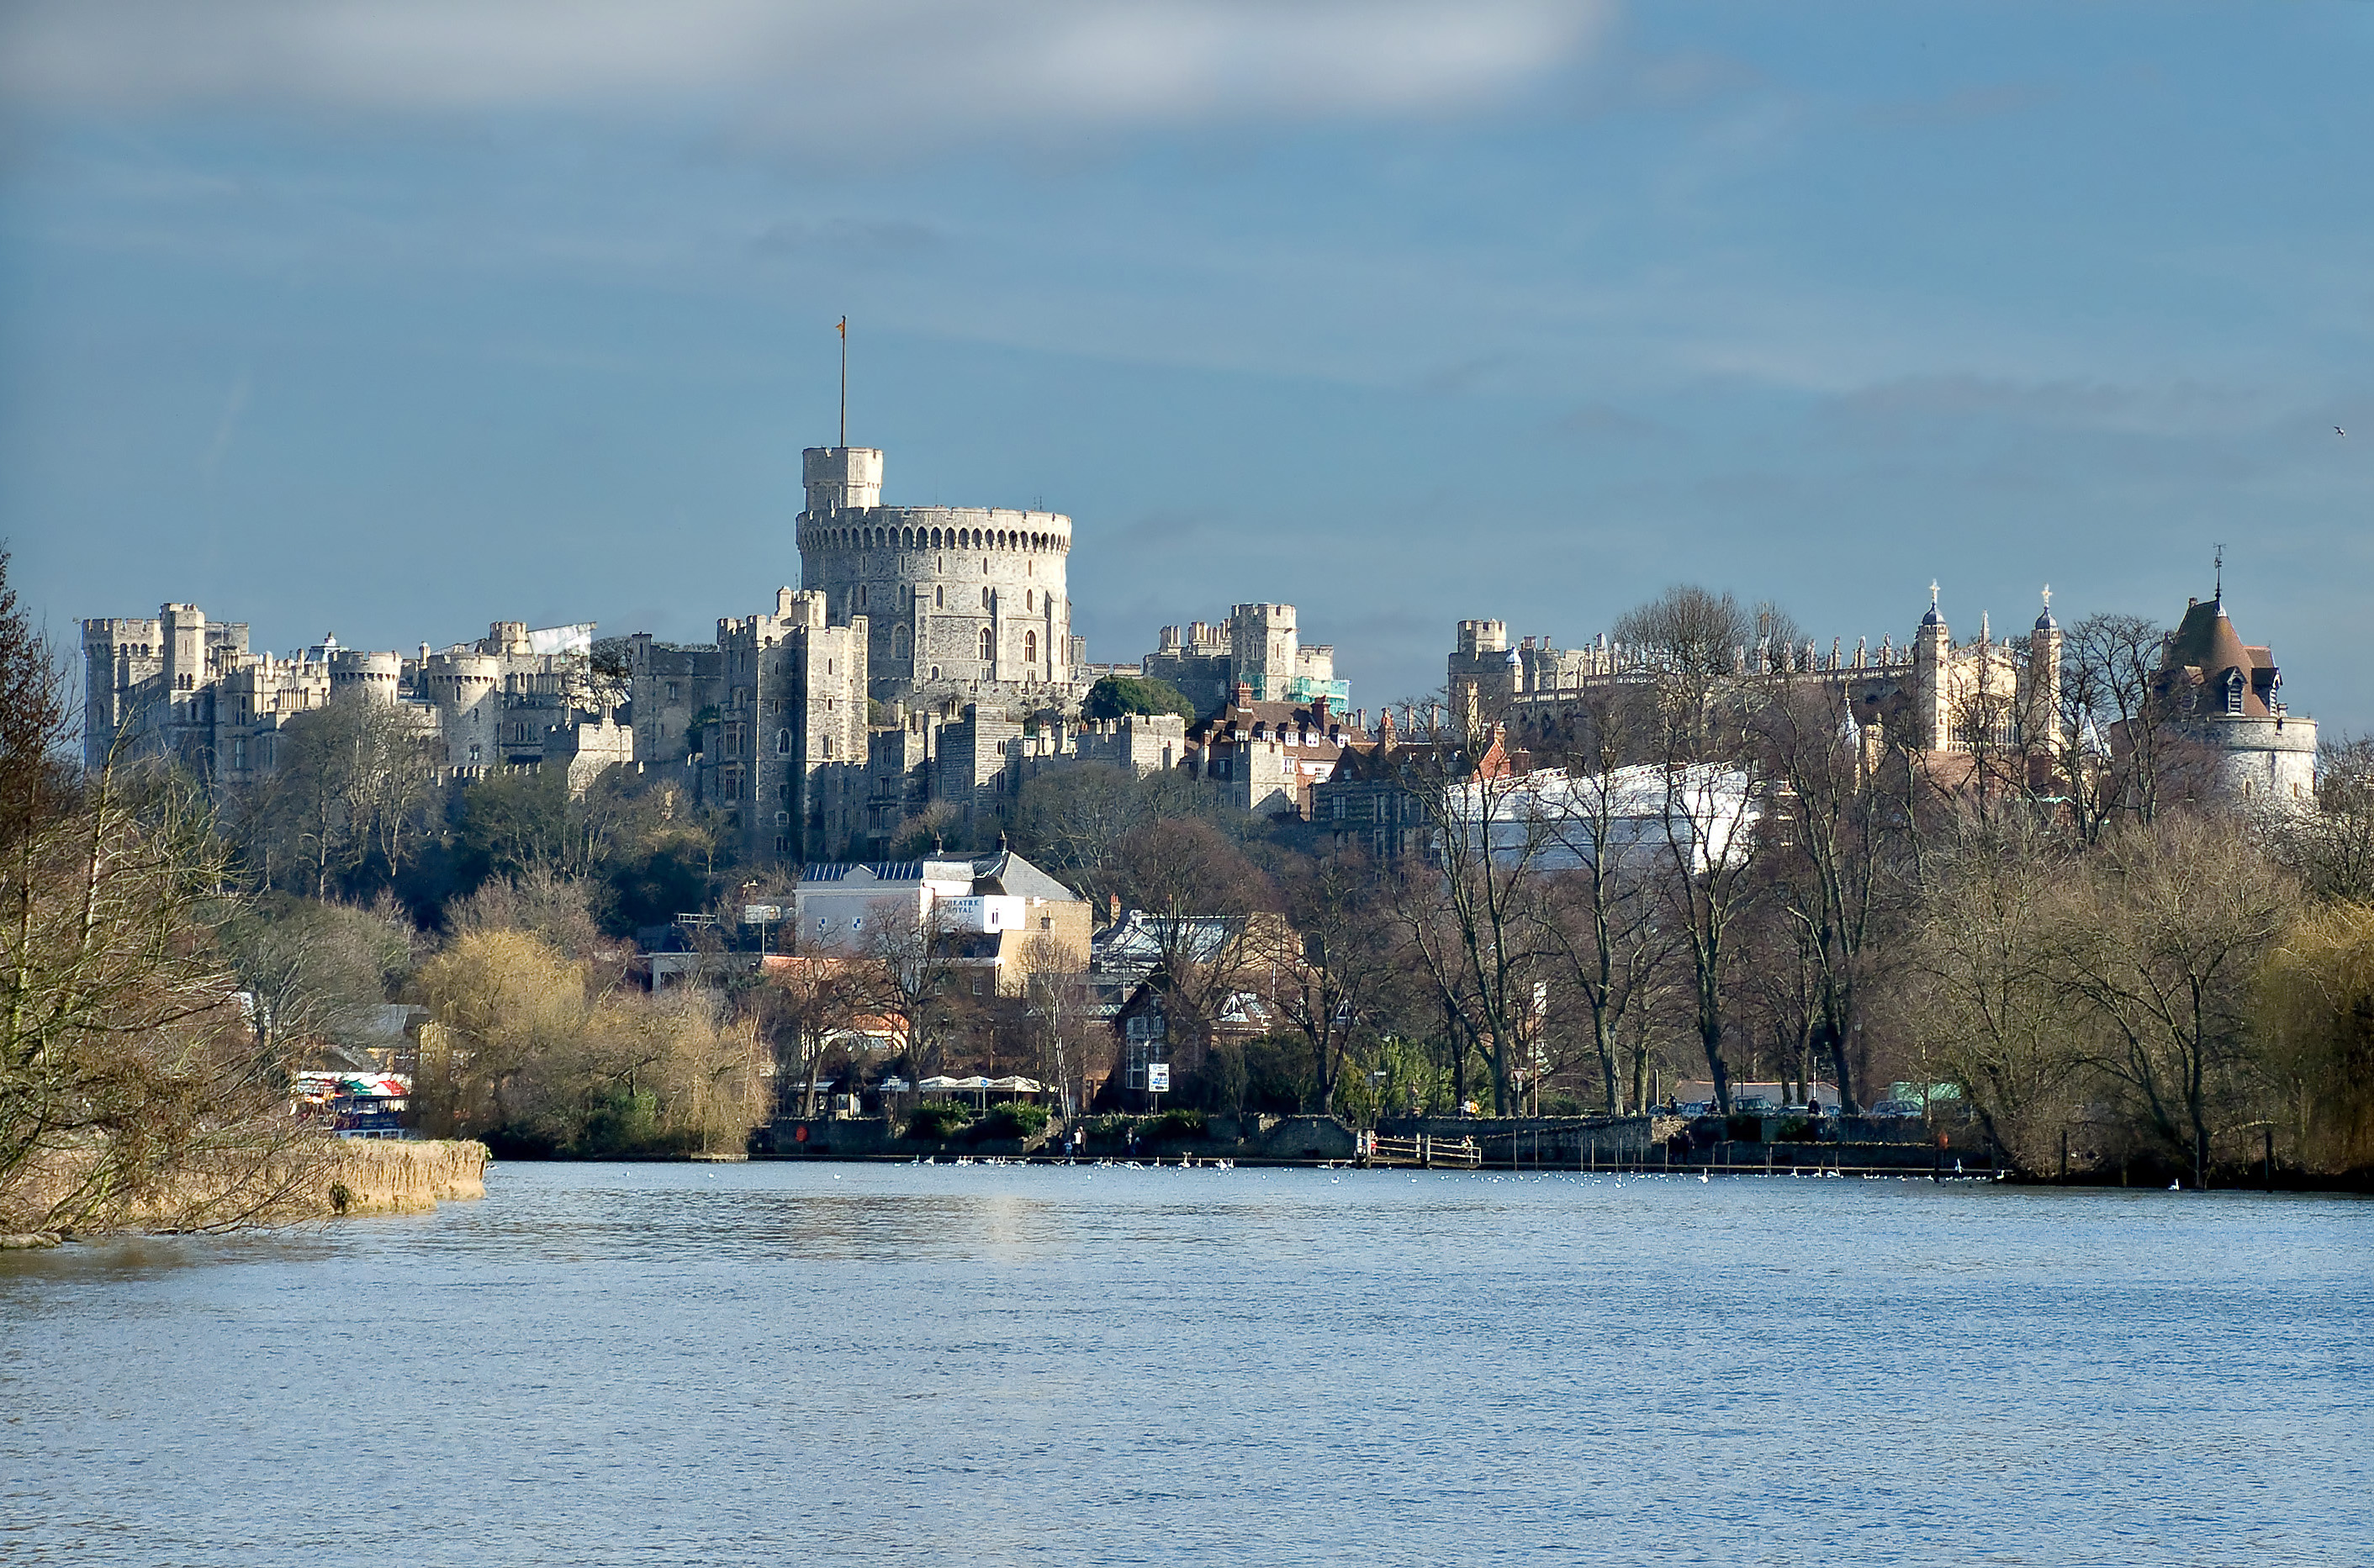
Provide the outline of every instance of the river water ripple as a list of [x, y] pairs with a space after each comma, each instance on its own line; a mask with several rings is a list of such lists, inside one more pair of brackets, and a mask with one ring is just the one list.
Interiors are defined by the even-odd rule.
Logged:
[[504, 1164], [481, 1202], [281, 1235], [112, 1243], [0, 1258], [0, 1560], [30, 1563], [282, 1564], [1645, 1562], [2374, 1563], [2374, 1203], [2317, 1197], [2027, 1190], [1976, 1183], [1086, 1168]]

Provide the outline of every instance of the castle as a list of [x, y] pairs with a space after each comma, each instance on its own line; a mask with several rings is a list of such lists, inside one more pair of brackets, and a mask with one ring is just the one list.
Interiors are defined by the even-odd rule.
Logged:
[[621, 694], [603, 690], [590, 669], [590, 624], [531, 631], [523, 622], [495, 622], [485, 639], [436, 651], [422, 643], [416, 657], [341, 648], [334, 636], [287, 656], [250, 650], [248, 625], [210, 621], [198, 605], [163, 604], [157, 618], [95, 618], [83, 621], [85, 765], [95, 772], [115, 757], [170, 756], [215, 790], [253, 785], [274, 772], [284, 729], [296, 718], [340, 700], [367, 705], [456, 777], [474, 777], [499, 767], [561, 766], [573, 790], [631, 754], [631, 731], [616, 716]]
[[[1228, 725], [1210, 734], [1175, 715], [1136, 715], [1099, 722], [1076, 717], [1092, 673], [1073, 626], [1066, 570], [1073, 521], [1052, 511], [882, 505], [883, 451], [837, 446], [803, 452], [806, 506], [796, 521], [803, 588], [779, 590], [775, 614], [719, 621], [715, 644], [683, 648], [640, 634], [628, 639], [636, 761], [687, 770], [699, 799], [723, 813], [725, 828], [746, 858], [795, 862], [845, 857], [890, 839], [908, 821], [940, 808], [952, 837], [977, 836], [1029, 779], [1057, 768], [1099, 763], [1142, 775], [1182, 766], [1243, 786], [1249, 809], [1307, 806], [1307, 786], [1256, 787]], [[1349, 687], [1333, 677], [1333, 647], [1299, 645], [1292, 604], [1238, 605], [1217, 634], [1199, 625], [1190, 643], [1173, 626], [1138, 668], [1182, 685], [1201, 711], [1218, 710], [1249, 684], [1267, 701], [1320, 700], [1342, 700]]]
[[[1995, 638], [1984, 615], [1976, 639], [1957, 644], [1932, 585], [1930, 604], [1910, 643], [1800, 645], [1762, 640], [1730, 650], [1733, 680], [1780, 683], [1824, 691], [1869, 751], [1891, 743], [1922, 757], [1932, 776], [1958, 785], [1988, 758], [2024, 757], [2049, 768], [2076, 743], [2106, 757], [2135, 743], [2123, 723], [2148, 722], [2180, 743], [2200, 795], [2237, 802], [2303, 804], [2313, 798], [2317, 728], [2312, 719], [2291, 716], [2275, 696], [2281, 681], [2269, 647], [2243, 645], [2224, 608], [2221, 585], [2215, 599], [2190, 602], [2184, 618], [2162, 644], [2147, 696], [2132, 719], [2067, 712], [2063, 692], [2064, 639], [2045, 590], [2043, 608], [2025, 636]], [[1594, 721], [1592, 696], [1648, 681], [1656, 665], [1654, 655], [1599, 638], [1582, 649], [1559, 649], [1545, 637], [1526, 637], [1513, 649], [1500, 620], [1466, 620], [1447, 661], [1447, 692], [1469, 715], [1504, 720], [1511, 747], [1552, 751]]]
[[1232, 606], [1228, 619], [1215, 626], [1199, 621], [1161, 628], [1157, 649], [1142, 661], [1141, 673], [1172, 683], [1193, 703], [1199, 713], [1210, 713], [1245, 686], [1252, 701], [1301, 703], [1322, 700], [1341, 713], [1348, 700], [1348, 683], [1334, 679], [1333, 645], [1299, 643], [1295, 605], [1280, 603], [1246, 603]]
[[1028, 780], [1051, 769], [1097, 763], [1143, 774], [1181, 766], [1224, 780], [1252, 810], [1300, 809], [1332, 731], [1340, 741], [1347, 685], [1334, 678], [1332, 646], [1300, 644], [1292, 604], [1239, 604], [1219, 626], [1169, 627], [1135, 671], [1174, 680], [1216, 723], [1158, 714], [1087, 722], [1077, 715], [1094, 670], [1073, 626], [1066, 570], [1073, 521], [1050, 510], [882, 505], [884, 452], [843, 445], [804, 451], [805, 504], [795, 522], [802, 587], [778, 589], [770, 609], [717, 619], [714, 641], [688, 647], [638, 634], [624, 639], [624, 687], [615, 689], [592, 667], [592, 624], [542, 630], [499, 622], [476, 644], [407, 655], [344, 649], [332, 638], [287, 657], [250, 653], [246, 626], [212, 623], [194, 605], [167, 604], [159, 618], [86, 621], [86, 762], [97, 768], [113, 754], [173, 755], [212, 786], [245, 786], [272, 774], [285, 725], [345, 696], [371, 703], [455, 777], [559, 763], [576, 790], [614, 762], [676, 771], [744, 860], [799, 862], [857, 853], [927, 813], [959, 838], [982, 831]]
[[[805, 505], [795, 522], [802, 587], [777, 589], [770, 610], [718, 618], [713, 642], [686, 647], [640, 633], [625, 639], [623, 685], [593, 668], [591, 624], [542, 629], [499, 621], [481, 640], [411, 655], [343, 649], [333, 637], [287, 657], [250, 651], [246, 625], [211, 622], [194, 604], [167, 603], [157, 618], [84, 621], [86, 764], [96, 769], [116, 755], [169, 755], [214, 787], [251, 785], [272, 774], [287, 725], [337, 700], [362, 703], [452, 777], [559, 766], [575, 791], [614, 764], [675, 771], [743, 860], [806, 863], [876, 849], [921, 817], [957, 838], [982, 837], [1028, 780], [1051, 770], [1096, 763], [1143, 775], [1179, 767], [1217, 781], [1243, 811], [1305, 817], [1343, 755], [1369, 740], [1327, 644], [1302, 643], [1293, 604], [1240, 603], [1224, 622], [1168, 626], [1134, 672], [1171, 682], [1198, 714], [1082, 720], [1081, 700], [1100, 667], [1087, 664], [1067, 588], [1073, 521], [1051, 510], [882, 505], [883, 451], [839, 446], [804, 451]], [[1929, 609], [1908, 645], [1758, 639], [1729, 649], [1730, 677], [1822, 689], [1867, 747], [1895, 743], [1965, 777], [1990, 753], [2058, 754], [2071, 737], [2062, 691], [2063, 635], [2047, 604], [2025, 637], [1954, 641], [1933, 589]], [[2212, 789], [2234, 798], [2298, 801], [2312, 795], [2315, 723], [2286, 713], [2270, 650], [2241, 643], [2223, 608], [2193, 603], [2162, 651], [2148, 717], [2209, 756]], [[1511, 648], [1503, 621], [1460, 621], [1445, 686], [1456, 712], [1504, 723], [1510, 755], [1555, 752], [1593, 720], [1592, 695], [1641, 685], [1655, 659], [1603, 637], [1572, 650], [1532, 636]], [[2108, 755], [2121, 736], [2093, 738]]]

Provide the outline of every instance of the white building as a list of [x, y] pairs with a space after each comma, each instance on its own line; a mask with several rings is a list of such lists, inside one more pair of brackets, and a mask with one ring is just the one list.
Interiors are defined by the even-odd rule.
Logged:
[[1469, 780], [1450, 792], [1442, 838], [1447, 845], [1475, 845], [1484, 838], [1496, 863], [1546, 871], [1575, 870], [1611, 855], [1628, 861], [1665, 860], [1679, 847], [1698, 873], [1738, 860], [1759, 814], [1746, 773], [1718, 764], [1677, 768], [1642, 764], [1601, 775], [1577, 775], [1561, 768]]

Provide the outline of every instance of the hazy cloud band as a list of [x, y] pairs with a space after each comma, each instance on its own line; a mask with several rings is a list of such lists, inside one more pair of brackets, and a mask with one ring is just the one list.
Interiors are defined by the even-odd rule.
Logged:
[[24, 0], [0, 12], [0, 90], [20, 105], [139, 111], [220, 102], [410, 112], [710, 102], [791, 129], [823, 126], [851, 115], [937, 125], [1153, 123], [1435, 112], [1488, 99], [1575, 62], [1604, 29], [1612, 0], [1154, 0], [1146, 5], [1037, 0], [987, 6], [957, 0], [890, 0], [864, 6], [807, 0]]

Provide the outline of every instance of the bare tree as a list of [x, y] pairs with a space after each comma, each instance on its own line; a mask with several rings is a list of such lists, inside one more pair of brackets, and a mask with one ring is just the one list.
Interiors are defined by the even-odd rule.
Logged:
[[2083, 899], [2065, 914], [2064, 983], [2088, 1004], [2102, 1027], [2102, 1045], [2090, 1053], [2091, 1066], [2133, 1092], [2149, 1127], [2190, 1164], [2197, 1183], [2207, 1181], [2213, 1136], [2244, 1091], [2252, 1063], [2251, 987], [2261, 962], [2295, 909], [2295, 885], [2227, 825], [2192, 813], [2173, 813], [2104, 837], [2087, 862]]
[[2086, 842], [2097, 840], [2117, 821], [2130, 816], [2148, 824], [2160, 811], [2171, 745], [2179, 739], [2160, 720], [2153, 692], [2168, 637], [2161, 626], [2142, 617], [2103, 612], [2085, 618], [2071, 627], [2064, 639], [2061, 680], [2061, 773], [2068, 789], [2072, 819]]
[[413, 709], [363, 699], [342, 699], [295, 717], [270, 740], [272, 763], [260, 778], [229, 795], [225, 817], [251, 876], [263, 885], [285, 885], [325, 899], [335, 890], [397, 875], [436, 829], [436, 741]]
[[1916, 934], [1905, 949], [1910, 961], [1900, 973], [1918, 994], [1917, 1012], [1938, 1067], [1958, 1085], [1999, 1147], [2027, 1170], [2043, 1169], [2050, 1139], [2066, 1127], [2082, 1064], [2080, 1031], [2060, 966], [2066, 904], [2062, 892], [2082, 871], [2069, 848], [2039, 823], [2014, 819], [1989, 826], [1966, 818], [1933, 848]]
[[1564, 753], [1570, 787], [1553, 798], [1548, 822], [1568, 868], [1546, 874], [1533, 907], [1545, 953], [1557, 954], [1565, 978], [1589, 1012], [1591, 1045], [1604, 1103], [1612, 1112], [1637, 1102], [1643, 1089], [1636, 1083], [1628, 1097], [1621, 1043], [1630, 1012], [1649, 998], [1675, 947], [1655, 895], [1657, 848], [1641, 841], [1639, 811], [1650, 769], [1622, 769], [1635, 743], [1621, 697], [1592, 703], [1592, 723], [1580, 727], [1575, 744]]
[[1094, 1006], [1094, 996], [1084, 969], [1085, 957], [1052, 935], [1040, 932], [1027, 942], [1022, 958], [1027, 974], [1025, 1000], [1040, 1078], [1055, 1085], [1061, 1113], [1067, 1121], [1078, 1116], [1087, 1100], [1087, 1075], [1095, 1037], [1108, 1034]]
[[1017, 848], [1036, 861], [1062, 873], [1092, 902], [1100, 903], [1113, 895], [1131, 896], [1131, 837], [1160, 822], [1193, 820], [1218, 825], [1225, 809], [1217, 788], [1180, 767], [1139, 778], [1120, 767], [1093, 765], [1060, 769], [1026, 781], [1017, 800], [1012, 838]]
[[1504, 731], [1463, 714], [1446, 721], [1441, 705], [1429, 705], [1427, 720], [1397, 754], [1404, 786], [1416, 797], [1436, 852], [1432, 866], [1404, 868], [1394, 900], [1404, 931], [1438, 991], [1445, 1023], [1466, 1033], [1482, 1054], [1491, 1080], [1495, 1115], [1513, 1115], [1518, 1072], [1532, 1067], [1541, 1012], [1536, 986], [1545, 977], [1537, 949], [1541, 928], [1534, 913], [1533, 877], [1557, 839], [1555, 819], [1509, 755]]
[[760, 1031], [771, 1042], [780, 1108], [804, 1116], [817, 1116], [826, 1058], [833, 1038], [846, 1031], [868, 1005], [865, 978], [852, 960], [832, 957], [795, 957], [770, 963], [759, 977], [755, 1010]]
[[317, 1043], [336, 1049], [358, 1033], [368, 1012], [385, 1000], [387, 983], [399, 975], [410, 952], [405, 933], [371, 913], [322, 902], [276, 895], [234, 904], [223, 911], [216, 929], [222, 951], [247, 997], [259, 1047], [282, 1059], [306, 1045]]
[[1862, 1019], [1861, 995], [1876, 960], [1901, 930], [1900, 918], [1914, 891], [1913, 840], [1919, 822], [1903, 805], [1912, 761], [1898, 743], [1876, 746], [1825, 687], [1808, 686], [1788, 691], [1763, 708], [1757, 720], [1766, 771], [1786, 805], [1786, 822], [1766, 837], [1766, 874], [1777, 908], [1794, 928], [1796, 950], [1809, 968], [1813, 1006], [1810, 1047], [1824, 1059], [1849, 1114], [1859, 1110], [1865, 1096], [1851, 1046]]
[[2335, 738], [2319, 746], [2316, 811], [2277, 811], [2262, 814], [2257, 823], [2276, 856], [2321, 897], [2374, 904], [2374, 737]]
[[[1651, 665], [1669, 673], [1710, 681], [1732, 673], [1738, 650], [1752, 640], [1752, 619], [1730, 593], [1717, 593], [1694, 584], [1679, 584], [1666, 590], [1662, 595], [1622, 614], [1614, 625], [1611, 636]], [[1763, 606], [1769, 614], [1777, 607]]]
[[1265, 979], [1280, 943], [1275, 890], [1268, 878], [1218, 828], [1201, 821], [1166, 819], [1134, 830], [1121, 848], [1121, 884], [1127, 901], [1144, 916], [1144, 928], [1157, 953], [1151, 982], [1162, 995], [1167, 1020], [1188, 1033], [1182, 1064], [1189, 1071], [1199, 1071], [1212, 1046], [1222, 1012], [1232, 996], [1258, 977]]
[[1381, 897], [1375, 869], [1356, 851], [1313, 859], [1292, 866], [1283, 879], [1287, 922], [1276, 929], [1289, 949], [1274, 956], [1277, 997], [1285, 1017], [1309, 1045], [1313, 1060], [1316, 1110], [1333, 1115], [1349, 1047], [1369, 1004], [1389, 983], [1394, 967], [1390, 913]]
[[1758, 838], [1745, 818], [1747, 777], [1715, 764], [1675, 761], [1664, 768], [1664, 802], [1661, 825], [1665, 854], [1662, 881], [1668, 918], [1677, 926], [1692, 987], [1694, 1024], [1721, 1111], [1731, 1110], [1730, 1077], [1724, 1056], [1734, 922], [1748, 909], [1756, 892], [1751, 871]]
[[902, 1025], [915, 1082], [938, 1071], [955, 1018], [954, 986], [962, 966], [959, 932], [947, 911], [936, 904], [911, 917], [887, 901], [869, 913], [867, 951], [880, 989], [877, 1005], [897, 1016]]

